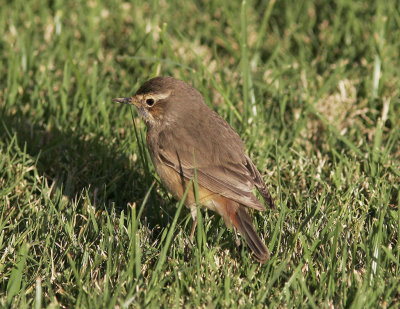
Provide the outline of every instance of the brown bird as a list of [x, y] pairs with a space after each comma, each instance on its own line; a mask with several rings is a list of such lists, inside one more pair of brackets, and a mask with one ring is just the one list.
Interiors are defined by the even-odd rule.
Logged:
[[[197, 171], [198, 195], [198, 201], [201, 206], [214, 211], [222, 216], [228, 228], [233, 225], [245, 239], [257, 260], [263, 264], [270, 256], [267, 248], [256, 232], [247, 208], [259, 210], [266, 209], [253, 193], [254, 185], [258, 190], [266, 203], [273, 209], [274, 204], [269, 191], [256, 167], [245, 153], [245, 147], [239, 136], [226, 121], [206, 105], [202, 96], [198, 91], [186, 83], [171, 77], [156, 77], [145, 82], [140, 88], [135, 95], [129, 98], [117, 98], [112, 101], [136, 106], [139, 114], [147, 126], [147, 144], [152, 161], [159, 176], [167, 189], [179, 200], [183, 197], [187, 185]], [[184, 204], [190, 209], [193, 221], [190, 237], [192, 241], [197, 221], [196, 217], [197, 213], [194, 185], [189, 191]]]

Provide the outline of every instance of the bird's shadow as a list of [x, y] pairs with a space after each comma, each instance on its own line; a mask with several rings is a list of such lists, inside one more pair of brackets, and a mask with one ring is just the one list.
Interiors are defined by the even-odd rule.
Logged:
[[[62, 195], [71, 200], [78, 199], [86, 190], [92, 204], [97, 208], [102, 208], [110, 212], [115, 210], [118, 215], [122, 211], [129, 212], [129, 205], [135, 203], [140, 206], [153, 180], [153, 177], [146, 177], [144, 169], [134, 155], [127, 152], [117, 142], [108, 140], [94, 134], [86, 134], [67, 128], [60, 129], [53, 127], [49, 128], [46, 124], [33, 124], [29, 118], [19, 116], [15, 117], [8, 116], [3, 114], [0, 118], [0, 140], [7, 145], [13, 138], [20, 148], [36, 162], [36, 168], [39, 175], [45, 177], [49, 186], [53, 186], [53, 190], [62, 190]], [[150, 231], [157, 227], [167, 225], [170, 220], [169, 216], [161, 217], [154, 209], [166, 203], [154, 190], [147, 201], [143, 213]], [[157, 237], [157, 233], [152, 237]]]

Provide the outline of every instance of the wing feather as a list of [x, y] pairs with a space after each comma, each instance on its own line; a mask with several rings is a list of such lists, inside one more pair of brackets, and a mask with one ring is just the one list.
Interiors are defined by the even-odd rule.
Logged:
[[[188, 179], [193, 178], [195, 170], [197, 170], [197, 176], [199, 185], [248, 207], [260, 210], [265, 210], [264, 206], [256, 197], [253, 193], [254, 184], [259, 188], [265, 187], [260, 175], [249, 158], [244, 154], [244, 146], [237, 133], [217, 114], [213, 112], [201, 117], [195, 117], [204, 120], [198, 123], [187, 121], [184, 127], [181, 122], [178, 130], [174, 130], [174, 126], [170, 125], [160, 132], [157, 139], [158, 150], [157, 152], [160, 160]], [[203, 127], [211, 124], [215, 130], [211, 130]], [[201, 132], [208, 132], [208, 135], [201, 134]]]

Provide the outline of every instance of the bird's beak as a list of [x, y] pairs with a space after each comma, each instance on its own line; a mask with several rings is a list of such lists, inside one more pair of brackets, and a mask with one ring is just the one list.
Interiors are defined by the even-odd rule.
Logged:
[[115, 98], [111, 100], [114, 102], [130, 105], [137, 105], [137, 103], [134, 97], [129, 97], [131, 98]]

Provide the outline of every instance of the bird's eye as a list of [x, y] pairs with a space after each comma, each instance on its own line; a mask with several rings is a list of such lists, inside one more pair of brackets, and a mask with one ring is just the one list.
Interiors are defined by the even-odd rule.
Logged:
[[148, 99], [146, 99], [146, 104], [151, 107], [155, 102], [154, 99], [150, 98]]

